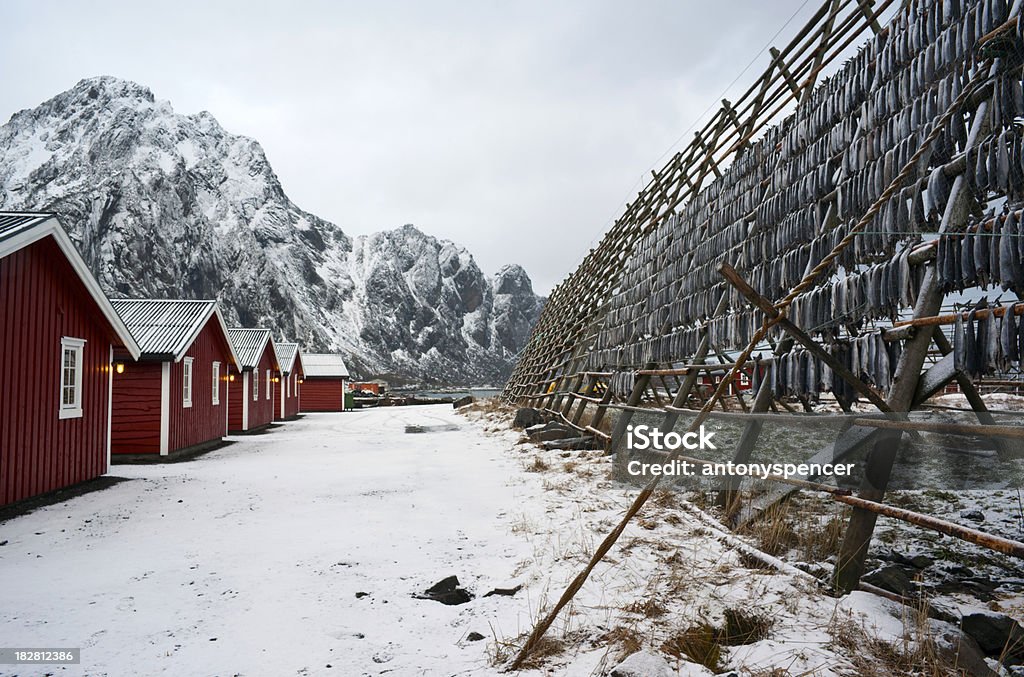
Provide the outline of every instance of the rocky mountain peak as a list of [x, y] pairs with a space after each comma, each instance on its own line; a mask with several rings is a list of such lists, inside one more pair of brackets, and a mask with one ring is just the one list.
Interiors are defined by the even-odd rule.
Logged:
[[104, 76], [86, 79], [34, 109], [18, 112], [0, 130], [0, 209], [37, 209], [57, 212], [102, 285], [110, 294], [181, 298], [220, 298], [230, 323], [273, 328], [276, 336], [299, 341], [309, 350], [338, 350], [346, 355], [357, 373], [421, 382], [476, 384], [502, 381], [537, 316], [542, 300], [534, 295], [529, 278], [520, 266], [507, 266], [489, 280], [467, 250], [424, 233], [413, 225], [353, 239], [332, 223], [300, 209], [287, 196], [258, 141], [226, 132], [210, 112], [181, 115], [141, 84]]

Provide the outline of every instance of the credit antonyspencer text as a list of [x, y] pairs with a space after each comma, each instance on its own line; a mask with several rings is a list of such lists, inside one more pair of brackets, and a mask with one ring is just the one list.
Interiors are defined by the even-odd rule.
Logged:
[[[674, 431], [663, 432], [656, 427], [645, 425], [628, 425], [626, 433], [626, 448], [630, 453], [631, 458], [625, 466], [628, 475], [635, 478], [647, 478], [651, 476], [688, 477], [747, 477], [757, 479], [823, 477], [831, 476], [849, 477], [853, 472], [856, 463], [810, 463], [764, 462], [739, 463], [731, 461], [718, 462], [676, 457], [680, 449], [691, 450], [718, 450], [713, 441], [716, 433], [701, 425], [697, 431], [678, 433]], [[653, 455], [665, 456], [664, 460], [641, 460], [643, 456]], [[648, 454], [636, 454], [632, 452], [652, 452]]]

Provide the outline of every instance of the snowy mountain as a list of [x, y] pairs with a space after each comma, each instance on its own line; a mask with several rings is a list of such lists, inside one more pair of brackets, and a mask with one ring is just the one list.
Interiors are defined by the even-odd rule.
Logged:
[[413, 226], [351, 239], [338, 226], [302, 210], [289, 200], [257, 141], [225, 132], [211, 114], [181, 115], [141, 85], [109, 77], [87, 79], [34, 109], [17, 112], [0, 130], [0, 210], [32, 209], [57, 212], [103, 287], [112, 295], [221, 299], [229, 321], [247, 326], [270, 326], [277, 336], [299, 341], [308, 351], [337, 350], [344, 353], [357, 373], [428, 383], [475, 384], [502, 382], [540, 311], [543, 300], [533, 293], [529, 277], [519, 265], [504, 266], [492, 279], [485, 276], [465, 248], [424, 234]]

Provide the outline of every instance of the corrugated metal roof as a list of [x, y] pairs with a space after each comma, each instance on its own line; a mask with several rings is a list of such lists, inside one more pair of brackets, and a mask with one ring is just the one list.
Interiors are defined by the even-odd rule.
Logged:
[[174, 356], [174, 359], [191, 345], [209, 318], [218, 308], [215, 300], [164, 300], [142, 299], [116, 299], [111, 302], [140, 347], [144, 357], [161, 357]]
[[55, 215], [50, 213], [34, 212], [0, 212], [0, 240], [5, 239], [45, 221]]
[[271, 337], [271, 333], [269, 329], [230, 328], [228, 333], [237, 355], [242, 369], [254, 368], [258, 365], [267, 343]]
[[294, 366], [295, 357], [298, 353], [298, 343], [276, 343], [275, 346], [282, 373], [290, 374]]
[[304, 353], [302, 356], [303, 367], [306, 377], [348, 377], [349, 373], [340, 354], [326, 354]]

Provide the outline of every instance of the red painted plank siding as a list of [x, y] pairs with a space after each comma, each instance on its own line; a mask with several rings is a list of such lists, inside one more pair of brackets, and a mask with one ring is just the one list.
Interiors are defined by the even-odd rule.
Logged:
[[[250, 430], [268, 425], [273, 421], [273, 417], [276, 388], [281, 383], [274, 383], [272, 379], [280, 376], [279, 371], [274, 366], [276, 362], [276, 356], [269, 340], [260, 359], [258, 368], [260, 381], [260, 389], [257, 401], [250, 401], [249, 418]], [[270, 380], [267, 379], [268, 369], [270, 373]]]
[[[107, 442], [109, 363], [112, 334], [95, 303], [53, 239], [49, 236], [0, 260], [0, 375], [0, 487], [0, 506], [102, 475], [107, 471]], [[83, 351], [82, 418], [58, 419], [62, 335], [87, 340]]]
[[[251, 385], [243, 375], [232, 367], [230, 372], [234, 377], [234, 381], [229, 381], [230, 403], [228, 419], [228, 428], [229, 432], [243, 431], [243, 406], [251, 402]], [[247, 394], [248, 400], [244, 399]]]
[[[291, 372], [286, 379], [282, 377], [280, 382], [276, 384], [276, 390], [274, 414], [274, 420], [280, 420], [293, 417], [299, 413], [299, 390], [300, 386], [299, 381], [303, 378], [304, 374], [301, 363], [301, 355], [296, 355]], [[284, 415], [281, 414], [282, 410], [281, 401], [284, 397]]]
[[124, 361], [124, 373], [114, 373], [111, 435], [112, 439], [112, 454], [160, 454], [161, 379], [162, 362], [133, 362], [129, 360]]
[[340, 378], [314, 377], [306, 377], [302, 386], [300, 407], [302, 412], [317, 412], [342, 411], [343, 407], [344, 388], [344, 379]]
[[[279, 376], [279, 372], [273, 367], [276, 359], [272, 345], [268, 342], [261, 356], [257, 368], [259, 384], [257, 398], [253, 399], [252, 373], [250, 370], [247, 384], [244, 375], [233, 370], [235, 381], [231, 383], [231, 410], [229, 418], [229, 429], [233, 432], [257, 429], [270, 424], [274, 419], [274, 409], [276, 401], [276, 388], [280, 383], [273, 383], [272, 379]], [[248, 428], [242, 426], [242, 400], [244, 396], [248, 409]], [[269, 369], [271, 379], [266, 376]]]
[[[230, 359], [229, 345], [216, 316], [211, 316], [204, 327], [181, 360], [171, 364], [170, 375], [169, 434], [169, 452], [219, 439], [227, 433], [228, 395], [225, 380]], [[192, 406], [188, 408], [183, 407], [184, 357], [193, 357]], [[212, 405], [213, 384], [212, 377], [212, 366], [214, 361], [220, 362], [221, 379], [218, 385], [220, 392], [220, 404]]]

